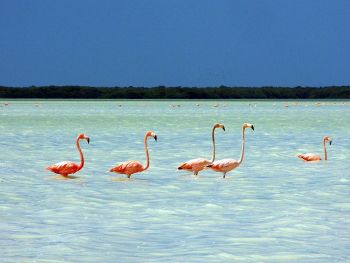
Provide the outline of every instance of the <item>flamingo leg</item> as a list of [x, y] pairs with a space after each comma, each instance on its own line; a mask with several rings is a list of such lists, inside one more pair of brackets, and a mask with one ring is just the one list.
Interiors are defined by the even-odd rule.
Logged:
[[131, 175], [132, 174], [128, 174], [127, 177], [128, 178], [130, 179]]
[[226, 172], [223, 173], [223, 178], [227, 177], [226, 176]]
[[198, 176], [198, 172], [194, 172], [194, 175], [197, 176]]

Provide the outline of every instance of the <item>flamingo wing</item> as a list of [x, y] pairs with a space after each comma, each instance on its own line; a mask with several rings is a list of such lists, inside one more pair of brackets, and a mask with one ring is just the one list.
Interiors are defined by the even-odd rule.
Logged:
[[135, 173], [143, 171], [143, 166], [140, 162], [136, 161], [127, 161], [122, 163], [121, 163], [111, 169], [110, 168], [110, 172], [115, 172], [117, 173], [130, 175]]
[[308, 154], [300, 154], [299, 153], [298, 158], [305, 160], [303, 161], [320, 161], [321, 159], [321, 157], [319, 155], [311, 153], [306, 153]]
[[47, 167], [47, 170], [49, 170], [57, 174], [63, 175], [67, 175], [72, 174], [78, 171], [79, 170], [79, 166], [75, 163], [67, 161], [62, 161], [64, 162], [57, 163], [51, 166]]

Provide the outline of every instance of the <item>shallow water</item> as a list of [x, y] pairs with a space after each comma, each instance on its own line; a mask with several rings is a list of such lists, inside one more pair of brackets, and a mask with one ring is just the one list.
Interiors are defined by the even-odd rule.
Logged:
[[[350, 101], [301, 101], [219, 101], [5, 101], [0, 101], [0, 234], [1, 262], [165, 262], [255, 262], [350, 262], [350, 186], [349, 169], [350, 143]], [[228, 158], [238, 159], [240, 155], [241, 127], [243, 122], [254, 123], [255, 131], [247, 130], [245, 156], [242, 165], [228, 174], [225, 180], [220, 173], [205, 171], [196, 177], [184, 171], [175, 171], [178, 164], [193, 158], [202, 157], [210, 159], [212, 151], [210, 137], [212, 125], [216, 122], [224, 123], [227, 132], [216, 130], [217, 159]], [[106, 171], [119, 162], [134, 159], [144, 162], [143, 138], [145, 131], [152, 129], [158, 136], [158, 142], [149, 139], [151, 165], [148, 171], [135, 175], [129, 180], [120, 175], [112, 175]], [[47, 165], [66, 160], [80, 162], [75, 146], [75, 138], [80, 131], [90, 136], [92, 143], [81, 142], [85, 158], [85, 167], [71, 180], [62, 180], [44, 169]], [[310, 164], [295, 158], [298, 153], [312, 152], [322, 154], [321, 140], [324, 135], [329, 135], [334, 141], [328, 149], [329, 161]]]

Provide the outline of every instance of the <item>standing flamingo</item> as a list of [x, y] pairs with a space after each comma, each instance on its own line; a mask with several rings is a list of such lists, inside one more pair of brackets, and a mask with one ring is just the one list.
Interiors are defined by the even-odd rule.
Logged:
[[137, 161], [128, 161], [121, 163], [114, 167], [109, 170], [109, 172], [115, 172], [121, 174], [126, 174], [128, 178], [130, 178], [132, 174], [144, 171], [148, 169], [150, 164], [149, 160], [149, 156], [147, 144], [147, 138], [151, 136], [157, 141], [157, 135], [152, 131], [147, 131], [144, 137], [144, 145], [146, 156], [146, 164], [144, 167], [141, 163]]
[[80, 155], [80, 163], [79, 165], [75, 163], [67, 161], [60, 162], [46, 168], [46, 169], [51, 171], [57, 174], [59, 174], [67, 178], [69, 174], [73, 174], [77, 172], [83, 168], [84, 164], [84, 159], [82, 151], [80, 147], [79, 140], [83, 139], [87, 140], [87, 141], [89, 145], [90, 140], [91, 139], [83, 134], [78, 134], [76, 141], [76, 145]]
[[253, 130], [254, 130], [254, 126], [253, 125], [248, 123], [244, 123], [242, 127], [242, 142], [241, 155], [239, 160], [238, 161], [234, 159], [224, 159], [216, 161], [211, 164], [210, 164], [206, 166], [217, 172], [222, 172], [223, 174], [223, 178], [225, 178], [226, 174], [227, 173], [232, 170], [236, 168], [242, 163], [244, 156], [244, 140], [245, 130], [246, 128], [250, 128]]
[[[298, 157], [308, 162], [313, 161], [320, 161], [321, 159], [321, 157], [319, 155], [311, 153], [306, 153], [308, 154], [300, 154], [296, 157]], [[332, 140], [327, 136], [324, 136], [323, 141], [324, 156], [324, 160], [327, 160], [327, 155], [325, 142], [328, 141], [330, 145], [332, 144]]]
[[213, 126], [212, 132], [212, 136], [213, 150], [212, 160], [201, 158], [192, 159], [182, 164], [178, 167], [178, 170], [186, 170], [194, 173], [194, 175], [198, 175], [199, 171], [203, 170], [207, 165], [212, 164], [215, 160], [215, 139], [214, 132], [216, 128], [222, 128], [225, 132], [225, 128], [224, 125], [217, 123]]

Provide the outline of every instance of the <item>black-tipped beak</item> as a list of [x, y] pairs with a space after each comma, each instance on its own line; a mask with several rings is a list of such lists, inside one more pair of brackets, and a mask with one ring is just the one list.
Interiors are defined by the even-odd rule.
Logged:
[[225, 127], [224, 126], [222, 127], [223, 131], [225, 131]]
[[90, 138], [88, 136], [86, 139], [89, 145], [90, 141]]
[[155, 141], [157, 141], [157, 135], [154, 136]]
[[329, 144], [332, 145], [332, 140], [331, 141], [330, 139]]
[[254, 132], [254, 126], [252, 125], [251, 127]]

